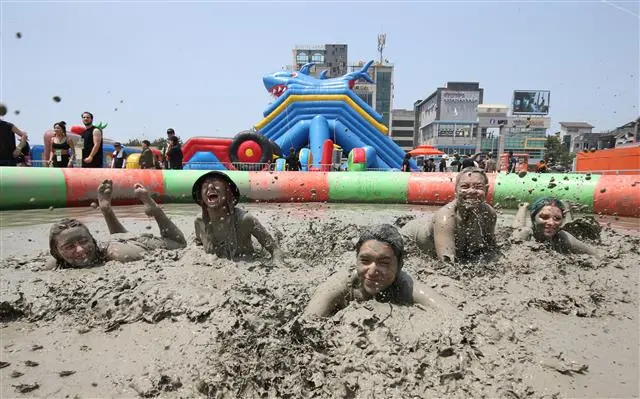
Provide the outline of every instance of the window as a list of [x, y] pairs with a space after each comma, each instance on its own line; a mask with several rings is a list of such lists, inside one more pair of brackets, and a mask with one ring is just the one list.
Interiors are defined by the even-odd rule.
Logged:
[[393, 122], [393, 126], [396, 127], [413, 127], [414, 123], [414, 121], [412, 120], [394, 120]]
[[306, 53], [302, 52], [297, 54], [296, 59], [298, 63], [302, 63], [303, 64], [308, 63], [308, 56]]
[[314, 53], [312, 56], [312, 62], [323, 63], [324, 61], [324, 56], [320, 53]]

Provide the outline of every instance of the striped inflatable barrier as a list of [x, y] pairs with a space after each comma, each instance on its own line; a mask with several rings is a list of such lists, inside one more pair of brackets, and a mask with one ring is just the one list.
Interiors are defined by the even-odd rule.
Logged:
[[[346, 172], [261, 172], [223, 171], [238, 184], [244, 201], [289, 202], [409, 203], [413, 204], [442, 205], [454, 199], [455, 173]], [[195, 180], [208, 171], [199, 170], [77, 169], [0, 167], [0, 210], [60, 207], [86, 206], [96, 199], [96, 189], [102, 180], [110, 178], [114, 182], [113, 205], [137, 204], [133, 193], [133, 185], [138, 182], [146, 186], [163, 203], [192, 203], [191, 190]], [[585, 212], [624, 216], [640, 217], [640, 175], [536, 174], [530, 173], [523, 177], [513, 174], [489, 174], [488, 203], [513, 210], [522, 201], [530, 202], [542, 196], [552, 196], [579, 204]]]

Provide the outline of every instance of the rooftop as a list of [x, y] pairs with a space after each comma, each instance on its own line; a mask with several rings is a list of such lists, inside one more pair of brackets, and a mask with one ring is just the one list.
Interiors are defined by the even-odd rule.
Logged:
[[562, 127], [567, 127], [586, 128], [593, 128], [595, 127], [586, 122], [559, 122]]

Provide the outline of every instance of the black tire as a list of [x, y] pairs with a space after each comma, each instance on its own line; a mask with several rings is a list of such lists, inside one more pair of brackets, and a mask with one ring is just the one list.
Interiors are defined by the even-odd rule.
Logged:
[[[230, 159], [237, 170], [254, 171], [262, 170], [264, 166], [267, 162], [271, 161], [273, 153], [273, 149], [269, 140], [264, 136], [260, 134], [251, 132], [242, 132], [237, 134], [232, 143], [229, 149], [229, 155]], [[258, 164], [250, 164], [248, 165], [241, 162], [238, 158], [237, 154], [239, 146], [246, 141], [253, 141], [259, 144], [262, 151], [262, 155], [258, 161]]]
[[272, 150], [272, 154], [273, 156], [282, 157], [282, 153], [281, 149], [275, 141], [269, 139], [270, 144], [271, 142]]

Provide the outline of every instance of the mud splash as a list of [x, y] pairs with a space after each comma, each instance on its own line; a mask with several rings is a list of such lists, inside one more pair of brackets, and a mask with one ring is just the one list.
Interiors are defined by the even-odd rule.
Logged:
[[[54, 396], [225, 397], [481, 397], [638, 396], [638, 251], [640, 239], [604, 227], [598, 247], [606, 248], [607, 258], [598, 261], [588, 256], [562, 256], [539, 244], [509, 244], [509, 220], [499, 220], [500, 256], [448, 267], [423, 256], [410, 244], [405, 267], [410, 274], [428, 284], [456, 305], [459, 311], [444, 318], [425, 309], [372, 302], [354, 303], [327, 320], [304, 323], [298, 318], [316, 287], [335, 271], [353, 265], [353, 245], [364, 224], [347, 212], [321, 218], [313, 212], [277, 225], [279, 241], [289, 255], [287, 268], [275, 268], [268, 259], [234, 263], [205, 254], [191, 244], [184, 250], [153, 253], [138, 262], [124, 265], [113, 262], [85, 270], [40, 271], [45, 255], [5, 257], [2, 263], [3, 282], [0, 292], [0, 316], [3, 340], [1, 396]], [[380, 212], [379, 222], [405, 223], [408, 212]], [[266, 225], [282, 214], [281, 208], [256, 213]], [[192, 218], [179, 218], [178, 225], [190, 233]], [[26, 238], [28, 230], [15, 229], [14, 234]], [[144, 221], [131, 230], [147, 231]], [[26, 360], [40, 364], [36, 367], [25, 367]], [[75, 371], [62, 377], [61, 371]]]

